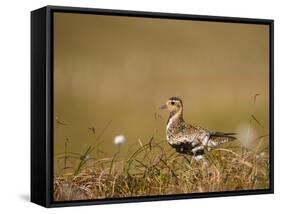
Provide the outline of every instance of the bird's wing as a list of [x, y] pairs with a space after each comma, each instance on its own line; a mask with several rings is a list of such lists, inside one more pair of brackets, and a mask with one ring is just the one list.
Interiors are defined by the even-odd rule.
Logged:
[[213, 133], [212, 133], [209, 139], [208, 144], [209, 147], [215, 147], [219, 145], [220, 144], [226, 143], [232, 141], [236, 139], [236, 137], [232, 135], [235, 135], [235, 133], [227, 133], [215, 132]]
[[184, 124], [180, 129], [181, 131], [174, 135], [173, 140], [173, 144], [180, 145], [186, 144], [190, 144], [190, 145], [195, 141], [196, 141], [200, 130], [196, 129], [198, 128], [189, 124]]
[[178, 134], [174, 136], [174, 138], [175, 144], [179, 144], [186, 143], [186, 144], [188, 143], [192, 143], [192, 142], [194, 139], [195, 138], [191, 135], [185, 135], [182, 133], [178, 133]]
[[200, 126], [196, 125], [192, 126], [194, 127], [194, 130], [195, 128], [197, 132], [200, 133], [207, 133], [211, 134], [212, 133], [208, 130]]
[[203, 145], [209, 147], [215, 147], [221, 144], [229, 142], [235, 140], [236, 138], [234, 137], [235, 133], [212, 132], [206, 129], [199, 126], [194, 126], [189, 124], [185, 124], [183, 128], [182, 126], [182, 131], [175, 135], [174, 141], [174, 145], [177, 147], [185, 147], [192, 148], [196, 146], [197, 147]]

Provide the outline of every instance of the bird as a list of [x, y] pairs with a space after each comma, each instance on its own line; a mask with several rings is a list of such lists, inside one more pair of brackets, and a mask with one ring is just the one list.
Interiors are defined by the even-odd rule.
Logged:
[[165, 104], [160, 107], [160, 109], [166, 109], [169, 113], [169, 117], [166, 126], [166, 138], [169, 145], [175, 149], [177, 153], [185, 154], [193, 156], [197, 160], [203, 159], [206, 152], [205, 150], [209, 151], [209, 150], [218, 146], [218, 145], [232, 141], [236, 139], [235, 135], [236, 133], [213, 132], [199, 126], [195, 126], [185, 122], [183, 118], [183, 101], [178, 97], [171, 97]]

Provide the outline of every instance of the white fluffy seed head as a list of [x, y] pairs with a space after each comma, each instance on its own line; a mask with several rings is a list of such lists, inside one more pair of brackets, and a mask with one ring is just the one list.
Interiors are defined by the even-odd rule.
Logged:
[[250, 124], [248, 123], [242, 123], [244, 124], [240, 124], [236, 131], [237, 133], [237, 137], [240, 141], [243, 146], [247, 148], [250, 148], [255, 146], [255, 145], [258, 141], [256, 140], [258, 136], [256, 129]]
[[124, 135], [118, 135], [114, 137], [114, 144], [117, 145], [121, 145], [125, 143], [126, 139]]

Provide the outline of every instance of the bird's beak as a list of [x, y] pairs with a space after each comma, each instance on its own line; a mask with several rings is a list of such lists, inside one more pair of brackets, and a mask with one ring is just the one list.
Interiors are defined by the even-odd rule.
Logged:
[[167, 107], [167, 105], [165, 104], [163, 105], [162, 105], [158, 108], [161, 109], [166, 109]]

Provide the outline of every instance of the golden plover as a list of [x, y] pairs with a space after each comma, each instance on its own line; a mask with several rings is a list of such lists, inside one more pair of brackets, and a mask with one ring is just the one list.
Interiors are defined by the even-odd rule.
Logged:
[[204, 148], [207, 148], [208, 150], [217, 146], [220, 144], [232, 141], [236, 139], [233, 135], [235, 135], [235, 133], [212, 132], [198, 126], [193, 126], [185, 122], [183, 118], [183, 103], [181, 99], [177, 97], [171, 97], [166, 103], [159, 108], [163, 109], [167, 109], [169, 113], [169, 118], [167, 122], [166, 129], [166, 136], [168, 143], [180, 153], [192, 155], [198, 160], [203, 158], [204, 152]]

